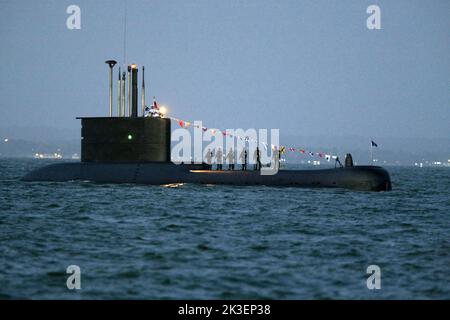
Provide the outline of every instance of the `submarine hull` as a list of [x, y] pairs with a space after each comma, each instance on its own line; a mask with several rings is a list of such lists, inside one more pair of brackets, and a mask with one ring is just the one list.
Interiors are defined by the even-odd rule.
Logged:
[[259, 171], [243, 171], [237, 170], [225, 171], [206, 170], [207, 165], [176, 165], [172, 163], [64, 163], [54, 164], [32, 171], [21, 180], [28, 181], [59, 181], [59, 182], [76, 180], [89, 181], [101, 183], [129, 183], [159, 185], [182, 183], [229, 185], [260, 185], [275, 186], [343, 188], [364, 191], [388, 191], [392, 189], [389, 173], [385, 169], [375, 166], [357, 166], [341, 168], [310, 170], [280, 170], [276, 175], [261, 175]]

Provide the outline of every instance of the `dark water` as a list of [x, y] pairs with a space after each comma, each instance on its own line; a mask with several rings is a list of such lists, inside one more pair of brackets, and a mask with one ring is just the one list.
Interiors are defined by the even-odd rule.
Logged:
[[[150, 186], [95, 184], [87, 182], [55, 183], [26, 183], [18, 180], [25, 172], [52, 161], [5, 159], [0, 161], [0, 298], [67, 299], [173, 299], [199, 298], [346, 299], [371, 299], [375, 298], [404, 299], [429, 298], [450, 299], [450, 168], [389, 168], [395, 189], [391, 192], [377, 193], [354, 192], [346, 190], [184, 185], [177, 188]], [[66, 267], [73, 264], [81, 268], [81, 290], [68, 290], [66, 286]], [[366, 268], [373, 263], [381, 268], [381, 290], [368, 290]]]

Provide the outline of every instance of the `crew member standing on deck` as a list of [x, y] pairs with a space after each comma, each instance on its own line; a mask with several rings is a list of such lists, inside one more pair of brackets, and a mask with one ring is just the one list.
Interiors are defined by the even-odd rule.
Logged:
[[254, 159], [255, 161], [254, 170], [260, 170], [261, 168], [260, 152], [259, 147], [257, 147], [254, 153]]
[[257, 160], [258, 170], [261, 170], [261, 153], [259, 147], [257, 147]]
[[216, 158], [217, 170], [222, 170], [223, 158], [223, 154], [221, 148], [219, 147], [216, 153]]
[[212, 165], [212, 163], [213, 153], [209, 147], [208, 149], [205, 156], [206, 162], [208, 165], [208, 167], [211, 171]]
[[241, 152], [239, 157], [241, 162], [242, 168], [242, 170], [247, 170], [247, 151], [244, 147]]
[[234, 170], [234, 158], [235, 156], [233, 151], [231, 147], [227, 155], [228, 165], [228, 170]]
[[279, 169], [279, 165], [281, 156], [281, 151], [278, 150], [277, 146], [274, 146], [272, 151], [273, 163], [273, 164], [277, 171]]

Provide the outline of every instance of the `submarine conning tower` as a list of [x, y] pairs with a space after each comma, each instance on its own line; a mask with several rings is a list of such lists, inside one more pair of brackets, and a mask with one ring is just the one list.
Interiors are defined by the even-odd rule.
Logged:
[[109, 67], [109, 117], [78, 117], [81, 121], [81, 162], [122, 163], [170, 162], [170, 149], [171, 125], [170, 120], [159, 113], [155, 116], [145, 117], [145, 92], [144, 67], [142, 68], [141, 109], [142, 115], [138, 114], [138, 67], [134, 64], [127, 66], [127, 72], [120, 73], [120, 67], [117, 84], [117, 115], [113, 116], [113, 69], [117, 61], [109, 60], [105, 62]]

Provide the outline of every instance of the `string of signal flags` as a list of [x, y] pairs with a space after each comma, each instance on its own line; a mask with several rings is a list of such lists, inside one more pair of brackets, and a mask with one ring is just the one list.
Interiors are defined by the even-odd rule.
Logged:
[[[224, 130], [219, 129], [215, 128], [209, 128], [204, 126], [200, 127], [201, 126], [190, 121], [182, 120], [174, 117], [164, 116], [177, 123], [181, 128], [186, 128], [193, 127], [201, 129], [205, 132], [209, 130], [213, 135], [217, 132], [220, 132], [223, 136], [227, 136], [231, 138], [236, 138], [242, 141], [247, 142], [257, 143], [259, 142], [248, 137], [244, 137], [234, 134], [228, 133]], [[287, 152], [294, 153], [301, 155], [309, 156], [312, 158], [316, 158], [323, 159], [329, 162], [329, 161], [337, 159], [337, 155], [332, 155], [327, 153], [321, 152], [315, 152], [299, 147], [288, 147], [280, 144], [280, 151], [282, 154]], [[261, 142], [267, 151], [268, 146], [265, 142]], [[272, 151], [274, 147], [272, 144]]]

